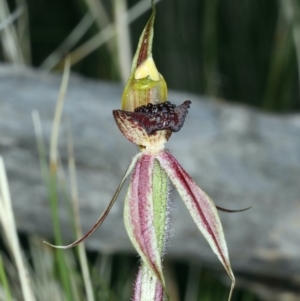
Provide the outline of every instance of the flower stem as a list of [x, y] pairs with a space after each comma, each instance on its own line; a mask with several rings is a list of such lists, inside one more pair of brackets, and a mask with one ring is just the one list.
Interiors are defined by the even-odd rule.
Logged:
[[139, 269], [135, 284], [134, 291], [133, 301], [163, 301], [164, 297], [164, 293], [163, 288], [160, 282], [150, 269], [148, 267], [146, 264], [142, 263]]

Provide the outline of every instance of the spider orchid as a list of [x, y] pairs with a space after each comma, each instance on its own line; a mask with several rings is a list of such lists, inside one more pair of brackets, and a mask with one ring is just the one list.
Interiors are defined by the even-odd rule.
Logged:
[[53, 246], [65, 249], [75, 246], [91, 235], [102, 223], [110, 211], [127, 177], [132, 173], [131, 179], [125, 202], [124, 215], [125, 226], [132, 243], [142, 259], [135, 284], [133, 297], [133, 301], [162, 301], [166, 293], [165, 279], [163, 274], [162, 259], [165, 252], [165, 246], [169, 228], [169, 219], [170, 183], [176, 188], [196, 224], [221, 262], [232, 281], [229, 299], [230, 300], [235, 281], [231, 267], [226, 243], [217, 209], [229, 212], [235, 212], [244, 210], [229, 210], [218, 207], [213, 202], [198, 186], [169, 151], [164, 146], [173, 132], [179, 131], [183, 125], [191, 102], [187, 101], [177, 106], [167, 101], [167, 88], [165, 80], [157, 70], [152, 55], [153, 26], [155, 17], [155, 9], [154, 4], [152, 14], [140, 38], [137, 50], [133, 60], [131, 74], [122, 96], [122, 110], [114, 110], [113, 115], [117, 125], [124, 136], [139, 147], [140, 152], [133, 157], [121, 182], [107, 208], [94, 225], [84, 236], [67, 246]]

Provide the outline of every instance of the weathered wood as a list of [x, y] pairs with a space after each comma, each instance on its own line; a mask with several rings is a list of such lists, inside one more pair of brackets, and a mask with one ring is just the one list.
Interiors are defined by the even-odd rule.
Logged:
[[[243, 106], [235, 106], [190, 94], [171, 91], [168, 98], [177, 105], [188, 98], [193, 102], [183, 129], [172, 136], [167, 146], [201, 187], [212, 197], [217, 205], [233, 209], [238, 209], [253, 205], [251, 211], [235, 214], [220, 213], [229, 247], [233, 270], [265, 275], [284, 277], [298, 281], [300, 276], [300, 254], [299, 250], [300, 234], [300, 115], [267, 115]], [[5, 159], [18, 226], [20, 230], [39, 234], [51, 239], [52, 231], [47, 195], [40, 171], [36, 142], [31, 114], [36, 109], [41, 117], [45, 140], [49, 140], [55, 104], [60, 84], [61, 76], [45, 73], [41, 71], [1, 65], [0, 70], [0, 153]], [[66, 97], [59, 148], [62, 162], [67, 163], [66, 142], [67, 119], [72, 121], [81, 205], [81, 215], [84, 231], [90, 227], [107, 205], [125, 170], [130, 157], [136, 152], [135, 147], [126, 140], [118, 130], [112, 116], [112, 109], [119, 108], [122, 88], [119, 84], [89, 80], [73, 75]], [[199, 259], [221, 266], [196, 228], [182, 202], [176, 194], [174, 200], [173, 224], [174, 228], [168, 256]], [[87, 242], [87, 248], [108, 252], [133, 250], [123, 226], [123, 201], [126, 188], [122, 193], [104, 224]], [[68, 213], [61, 201], [61, 217], [65, 241], [69, 243], [73, 239], [68, 222]]]

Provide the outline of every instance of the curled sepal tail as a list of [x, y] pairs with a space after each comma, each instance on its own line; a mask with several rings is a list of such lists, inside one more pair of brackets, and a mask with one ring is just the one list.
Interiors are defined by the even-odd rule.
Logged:
[[241, 209], [234, 210], [225, 208], [218, 206], [216, 206], [217, 210], [222, 211], [228, 213], [237, 213], [246, 211], [252, 208], [254, 206], [251, 206]]
[[205, 192], [200, 189], [178, 162], [168, 151], [163, 151], [156, 157], [161, 166], [169, 177], [185, 204], [197, 226], [210, 245], [212, 249], [216, 254], [227, 272], [232, 281], [231, 290], [230, 289], [229, 300], [230, 300], [235, 283], [235, 279], [231, 267], [226, 243], [221, 222], [218, 215], [217, 209], [210, 197], [205, 194]]
[[136, 155], [135, 155], [130, 162], [128, 167], [119, 185], [110, 202], [108, 206], [96, 222], [87, 233], [83, 235], [83, 236], [72, 243], [68, 245], [64, 246], [59, 246], [51, 244], [45, 241], [43, 242], [46, 244], [52, 247], [60, 249], [66, 249], [71, 248], [77, 245], [83, 241], [96, 231], [103, 222], [107, 216], [110, 211], [120, 192], [125, 181], [131, 172], [141, 154], [140, 153]]

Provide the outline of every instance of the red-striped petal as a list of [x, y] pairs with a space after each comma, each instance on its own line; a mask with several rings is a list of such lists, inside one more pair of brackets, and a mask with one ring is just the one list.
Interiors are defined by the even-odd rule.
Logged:
[[156, 157], [180, 195], [187, 207], [197, 226], [204, 236], [210, 245], [212, 249], [217, 255], [227, 272], [232, 281], [232, 284], [229, 299], [230, 300], [233, 288], [235, 283], [235, 279], [231, 267], [227, 247], [220, 219], [219, 218], [216, 207], [212, 200], [197, 185], [191, 178], [174, 157], [167, 151], [163, 151]]
[[135, 167], [125, 201], [124, 216], [125, 226], [132, 243], [146, 265], [159, 280], [163, 287], [165, 286], [162, 270], [161, 253], [159, 249], [154, 222], [153, 191], [153, 182], [154, 156], [147, 154], [143, 154], [137, 162]]

